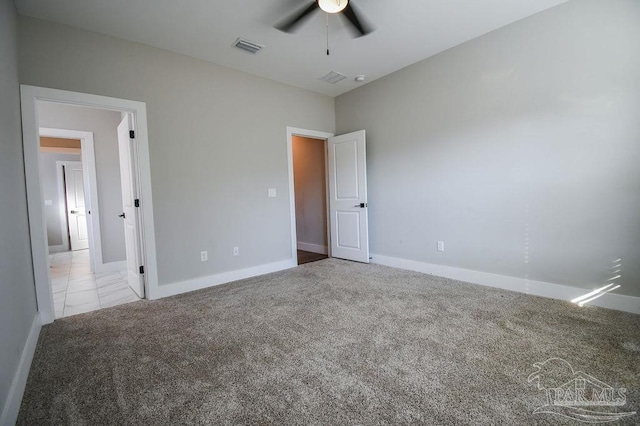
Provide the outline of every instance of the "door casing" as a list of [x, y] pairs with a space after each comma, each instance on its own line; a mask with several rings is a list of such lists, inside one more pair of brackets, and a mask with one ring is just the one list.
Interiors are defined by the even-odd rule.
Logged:
[[38, 102], [51, 102], [78, 106], [98, 108], [131, 113], [135, 121], [138, 155], [136, 159], [140, 178], [140, 188], [142, 231], [145, 257], [144, 262], [146, 278], [145, 283], [145, 293], [148, 299], [154, 299], [160, 296], [158, 282], [152, 195], [146, 104], [142, 102], [69, 91], [25, 85], [21, 85], [22, 128], [29, 223], [34, 277], [38, 310], [41, 322], [45, 325], [54, 321], [55, 315], [49, 273], [48, 251], [39, 162], [39, 139], [38, 122], [36, 110]]

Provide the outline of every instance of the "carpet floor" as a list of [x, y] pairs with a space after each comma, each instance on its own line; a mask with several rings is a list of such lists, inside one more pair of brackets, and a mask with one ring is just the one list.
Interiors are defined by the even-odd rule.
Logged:
[[[593, 307], [580, 308], [569, 303], [520, 294], [387, 267], [327, 259], [288, 270], [156, 301], [142, 301], [58, 320], [41, 330], [17, 424], [24, 425], [51, 424], [97, 425], [242, 424], [580, 424], [555, 414], [532, 413], [546, 401], [545, 394], [530, 377], [537, 370], [533, 364], [560, 357], [575, 369], [575, 373], [584, 372], [614, 388], [627, 388], [625, 406], [598, 408], [610, 412], [640, 412], [640, 316]], [[615, 424], [639, 424], [640, 417], [634, 414]], [[551, 388], [550, 377], [541, 377], [539, 383]]]

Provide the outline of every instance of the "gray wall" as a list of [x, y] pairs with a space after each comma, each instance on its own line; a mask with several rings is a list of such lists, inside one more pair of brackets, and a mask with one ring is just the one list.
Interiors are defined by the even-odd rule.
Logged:
[[[45, 205], [44, 210], [46, 223], [48, 243], [49, 247], [64, 245], [69, 249], [67, 233], [68, 231], [66, 227], [62, 227], [61, 223], [63, 214], [66, 218], [64, 197], [60, 196], [58, 187], [56, 161], [81, 161], [81, 156], [78, 154], [67, 154], [51, 152], [40, 152], [40, 170], [42, 185], [43, 199], [52, 201], [51, 205]], [[66, 245], [63, 239], [67, 239]]]
[[38, 102], [37, 109], [39, 123], [41, 127], [46, 127], [93, 132], [95, 153], [98, 197], [100, 213], [100, 226], [102, 246], [103, 263], [122, 261], [126, 259], [123, 221], [118, 216], [122, 211], [122, 198], [120, 177], [118, 143], [117, 138], [117, 127], [121, 120], [120, 112], [109, 111], [93, 108], [87, 108], [43, 102]]
[[[640, 296], [640, 54], [640, 3], [636, 0], [585, 0], [569, 2], [471, 41], [336, 98], [337, 133], [367, 129], [371, 249], [373, 253], [426, 262], [593, 289], [610, 279], [613, 260], [623, 259], [619, 293]], [[436, 240], [445, 240], [445, 253], [436, 252]]]
[[326, 175], [325, 170], [325, 144], [324, 140], [294, 136], [292, 142], [292, 150], [294, 166], [294, 177], [296, 220], [296, 234], [298, 242], [307, 243], [327, 247]]
[[19, 89], [17, 59], [17, 40], [16, 15], [12, 0], [0, 0], [0, 130], [0, 215], [0, 414], [4, 411], [10, 387], [32, 324], [36, 314], [36, 305], [34, 281], [30, 248], [26, 201], [26, 194], [22, 148]]
[[[20, 78], [22, 83], [147, 102], [151, 169], [159, 280], [163, 284], [288, 259], [291, 255], [286, 138], [286, 125], [332, 132], [335, 126], [334, 102], [331, 98], [151, 47], [35, 19], [20, 17]], [[209, 250], [209, 262], [200, 262], [201, 250]], [[267, 188], [277, 188], [277, 198], [267, 198]], [[239, 246], [241, 255], [233, 257], [233, 246]]]

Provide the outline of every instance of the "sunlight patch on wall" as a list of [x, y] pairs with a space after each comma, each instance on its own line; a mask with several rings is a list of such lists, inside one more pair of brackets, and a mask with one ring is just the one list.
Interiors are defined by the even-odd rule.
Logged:
[[586, 294], [571, 300], [572, 303], [576, 304], [581, 307], [590, 302], [604, 295], [621, 287], [621, 285], [616, 284], [616, 280], [620, 279], [623, 276], [619, 273], [622, 271], [622, 259], [617, 259], [612, 262], [613, 266], [610, 268], [612, 275], [615, 274], [615, 275], [606, 280], [611, 282], [610, 283], [598, 289], [592, 291]]

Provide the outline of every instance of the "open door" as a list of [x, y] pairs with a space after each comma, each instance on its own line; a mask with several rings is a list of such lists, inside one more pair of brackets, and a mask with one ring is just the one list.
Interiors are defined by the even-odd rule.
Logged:
[[63, 164], [66, 199], [66, 212], [69, 229], [70, 247], [72, 251], [80, 250], [89, 248], [89, 241], [86, 212], [84, 190], [84, 184], [82, 163], [75, 161], [68, 161]]
[[144, 298], [144, 270], [142, 266], [138, 225], [139, 225], [139, 215], [136, 176], [133, 169], [133, 161], [135, 142], [131, 133], [132, 128], [130, 115], [128, 114], [117, 127], [120, 164], [120, 172], [122, 188], [123, 213], [119, 216], [123, 218], [125, 237], [128, 284], [139, 297]]
[[369, 263], [366, 162], [366, 151], [365, 130], [334, 137], [328, 139], [329, 203], [331, 247], [331, 256], [348, 260]]

